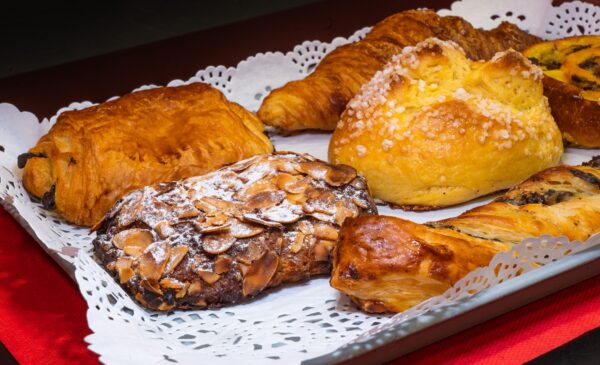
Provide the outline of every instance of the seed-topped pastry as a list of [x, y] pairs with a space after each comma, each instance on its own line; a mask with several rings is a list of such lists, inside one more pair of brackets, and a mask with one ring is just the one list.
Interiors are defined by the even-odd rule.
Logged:
[[121, 199], [98, 226], [94, 247], [96, 258], [142, 304], [152, 309], [195, 308], [213, 307], [236, 302], [256, 295], [265, 289], [286, 282], [305, 280], [312, 276], [329, 273], [331, 269], [330, 255], [338, 237], [339, 228], [346, 218], [377, 213], [376, 207], [369, 195], [365, 179], [357, 175], [355, 169], [341, 165], [330, 165], [306, 155], [280, 153], [273, 155], [260, 155], [223, 168], [207, 175], [153, 185], [130, 193]]
[[542, 93], [542, 71], [521, 55], [513, 50], [499, 53], [488, 62], [469, 60], [456, 44], [431, 38], [413, 47], [407, 47], [373, 78], [349, 104], [335, 130], [329, 146], [329, 158], [332, 163], [342, 163], [352, 166], [367, 178], [374, 197], [411, 209], [428, 209], [456, 204], [512, 186], [534, 173], [558, 163], [563, 150], [560, 132], [554, 122], [546, 99]]

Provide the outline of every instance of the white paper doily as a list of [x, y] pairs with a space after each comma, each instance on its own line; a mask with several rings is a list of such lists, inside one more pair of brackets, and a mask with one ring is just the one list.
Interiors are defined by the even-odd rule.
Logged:
[[[492, 263], [502, 262], [503, 266], [499, 276], [490, 275], [491, 269], [480, 269], [459, 282], [457, 287], [440, 298], [434, 298], [404, 313], [391, 318], [384, 316], [371, 316], [357, 311], [352, 304], [330, 287], [326, 278], [273, 290], [251, 302], [216, 310], [174, 312], [167, 314], [147, 312], [136, 304], [107, 273], [92, 260], [90, 254], [92, 236], [84, 229], [67, 224], [58, 216], [30, 200], [21, 184], [21, 172], [16, 166], [16, 157], [35, 144], [56, 120], [56, 116], [39, 122], [33, 114], [20, 111], [11, 104], [0, 104], [0, 199], [25, 222], [41, 244], [75, 265], [77, 281], [89, 306], [88, 321], [93, 334], [86, 338], [92, 350], [100, 354], [103, 362], [113, 364], [157, 364], [210, 362], [216, 364], [238, 361], [254, 364], [270, 362], [295, 363], [329, 353], [331, 362], [377, 347], [388, 340], [411, 332], [403, 324], [416, 315], [424, 318], [442, 305], [509, 278], [519, 270], [523, 272], [532, 268], [531, 262], [548, 262], [596, 243], [594, 239], [585, 244], [547, 237], [530, 240], [518, 247], [518, 260], [509, 254], [496, 257]], [[254, 111], [267, 93], [289, 81], [305, 77], [329, 50], [364, 36], [370, 28], [363, 28], [348, 38], [336, 38], [332, 42], [306, 41], [287, 53], [263, 53], [252, 56], [233, 67], [208, 67], [187, 80], [173, 80], [168, 85], [173, 86], [200, 81], [207, 82], [223, 91], [229, 98]], [[465, 0], [455, 2], [450, 9], [439, 11], [443, 15], [461, 15], [476, 26], [490, 28], [506, 19], [537, 35], [546, 38], [599, 33], [600, 23], [600, 7], [576, 1], [552, 8], [551, 0], [522, 1]], [[310, 153], [325, 160], [329, 135], [309, 133], [290, 137], [276, 137], [272, 140], [278, 149]], [[423, 213], [410, 213], [380, 207], [380, 213], [398, 216], [420, 222], [454, 216], [469, 208], [487, 202], [487, 198], [445, 210]], [[563, 157], [564, 163], [578, 164], [600, 151], [569, 150]], [[78, 102], [58, 111], [78, 109], [90, 106], [91, 102]], [[147, 84], [135, 90], [154, 87]]]

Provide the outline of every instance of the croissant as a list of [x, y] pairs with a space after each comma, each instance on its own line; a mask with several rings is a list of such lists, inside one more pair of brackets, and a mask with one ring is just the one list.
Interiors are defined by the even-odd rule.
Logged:
[[283, 131], [291, 131], [307, 129], [333, 130], [348, 101], [357, 93], [361, 85], [365, 83], [395, 55], [406, 46], [411, 46], [431, 37], [453, 41], [463, 48], [470, 59], [489, 59], [497, 52], [512, 48], [519, 51], [540, 40], [512, 24], [504, 22], [491, 31], [477, 29], [462, 18], [452, 16], [442, 17], [429, 10], [410, 10], [395, 14], [376, 24], [363, 40], [337, 48], [323, 59], [312, 74], [302, 80], [290, 82], [280, 88], [273, 90], [264, 100], [258, 112], [258, 117], [265, 123]]
[[29, 152], [19, 157], [19, 167], [24, 167], [23, 182], [26, 190], [35, 197], [40, 198], [45, 208], [53, 208], [68, 221], [79, 225], [90, 226], [99, 221], [124, 193], [156, 182], [173, 180], [205, 173], [227, 164], [258, 154], [271, 152], [273, 148], [269, 140], [263, 133], [263, 125], [254, 115], [235, 103], [229, 102], [221, 92], [207, 84], [196, 83], [185, 86], [157, 88], [133, 93], [86, 109], [61, 113], [53, 127]]
[[376, 207], [369, 195], [365, 180], [352, 168], [341, 165], [329, 165], [306, 155], [281, 153], [273, 155], [259, 155], [203, 176], [149, 186], [126, 195], [106, 216], [98, 226], [97, 237], [93, 242], [96, 259], [145, 307], [161, 310], [214, 307], [238, 302], [257, 295], [265, 289], [286, 282], [301, 281], [318, 274], [328, 274], [331, 269], [330, 253], [338, 236], [338, 230], [345, 219], [367, 213], [377, 214]]
[[330, 285], [351, 297], [365, 312], [400, 312], [433, 296], [441, 294], [469, 272], [478, 267], [487, 265], [493, 256], [526, 238], [549, 234], [557, 236], [565, 235], [571, 240], [585, 240], [600, 230], [600, 156], [581, 166], [567, 166], [563, 165], [545, 170], [533, 176], [490, 203], [468, 211], [457, 217], [435, 222], [420, 224], [397, 218], [384, 216], [366, 216], [347, 220], [342, 227], [338, 244], [333, 253], [333, 268]]

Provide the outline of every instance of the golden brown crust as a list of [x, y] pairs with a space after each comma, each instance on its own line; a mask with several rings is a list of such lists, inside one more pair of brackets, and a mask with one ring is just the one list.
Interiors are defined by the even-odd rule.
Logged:
[[539, 43], [524, 50], [524, 55], [540, 66], [546, 75], [544, 79], [544, 93], [548, 99], [554, 119], [561, 130], [565, 142], [574, 146], [588, 148], [600, 148], [600, 62], [600, 36], [580, 36]]
[[545, 75], [543, 82], [544, 86], [544, 94], [548, 99], [554, 119], [562, 133], [565, 142], [572, 146], [588, 148], [600, 148], [600, 104], [596, 101], [586, 99], [583, 97], [581, 89]]
[[496, 191], [506, 189], [539, 171], [559, 163], [563, 151], [561, 134], [552, 117], [543, 89], [541, 70], [516, 51], [511, 50], [499, 53], [489, 61], [470, 61], [455, 43], [431, 38], [403, 50], [372, 78], [348, 104], [330, 140], [329, 149], [329, 162], [350, 165], [366, 177], [375, 198], [414, 210], [458, 204]]
[[124, 193], [155, 182], [172, 180], [204, 173], [255, 154], [272, 152], [272, 144], [262, 132], [262, 123], [255, 116], [238, 105], [227, 100], [221, 92], [206, 84], [197, 83], [178, 87], [163, 87], [134, 93], [86, 109], [62, 113], [55, 124], [21, 160], [20, 164], [26, 163], [23, 175], [24, 186], [33, 196], [46, 199], [45, 204], [53, 207], [69, 222], [89, 226], [97, 222]]
[[333, 254], [332, 286], [348, 295], [364, 310], [370, 312], [399, 312], [443, 292], [465, 275], [477, 267], [486, 265], [497, 252], [507, 249], [524, 239], [544, 234], [563, 235], [572, 240], [583, 240], [600, 231], [600, 158], [596, 158], [586, 166], [560, 166], [548, 169], [531, 177], [491, 203], [473, 209], [455, 218], [424, 224], [418, 224], [398, 218], [382, 216], [366, 216], [347, 220], [342, 228], [338, 245]]
[[345, 219], [365, 213], [374, 214], [378, 210], [369, 195], [365, 180], [349, 167], [328, 165], [309, 156], [290, 153], [281, 153], [273, 155], [260, 155], [223, 168], [212, 173], [175, 182], [157, 184], [127, 194], [110, 212], [98, 227], [98, 235], [93, 243], [96, 258], [143, 306], [160, 310], [214, 307], [238, 302], [257, 295], [267, 288], [290, 282], [305, 280], [312, 276], [329, 273], [331, 268], [330, 254], [337, 239], [339, 228]]
[[473, 28], [468, 22], [458, 17], [441, 17], [429, 10], [409, 10], [391, 16], [376, 24], [363, 40], [337, 48], [323, 59], [312, 74], [302, 80], [291, 82], [282, 87], [271, 92], [265, 99], [258, 112], [258, 116], [264, 122], [281, 130], [288, 131], [307, 129], [333, 130], [347, 103], [359, 89], [361, 85], [365, 83], [395, 55], [406, 46], [414, 45], [430, 37], [454, 41], [462, 47], [471, 59], [489, 59], [497, 52], [511, 48], [521, 50], [534, 43], [539, 42], [539, 38], [532, 36], [509, 23], [503, 23], [495, 29], [488, 31]]

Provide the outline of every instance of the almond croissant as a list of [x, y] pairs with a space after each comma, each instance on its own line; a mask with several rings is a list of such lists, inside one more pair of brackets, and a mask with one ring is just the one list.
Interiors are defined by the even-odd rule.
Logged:
[[357, 93], [361, 85], [365, 83], [395, 55], [406, 46], [411, 46], [431, 37], [454, 41], [463, 48], [470, 59], [489, 59], [497, 52], [512, 48], [519, 51], [541, 40], [506, 22], [491, 31], [477, 29], [462, 18], [452, 16], [442, 17], [429, 10], [409, 10], [390, 16], [373, 27], [363, 40], [337, 48], [323, 59], [312, 74], [302, 80], [290, 82], [280, 88], [274, 90], [264, 100], [258, 112], [259, 118], [265, 123], [283, 131], [291, 131], [307, 129], [333, 130], [348, 101]]
[[94, 245], [96, 258], [142, 304], [152, 309], [165, 310], [176, 308], [202, 308], [234, 303], [257, 295], [265, 289], [289, 282], [304, 280], [314, 275], [327, 274], [331, 271], [330, 253], [337, 240], [339, 228], [346, 218], [378, 213], [369, 195], [365, 180], [352, 168], [341, 165], [330, 165], [306, 155], [280, 153], [273, 155], [260, 155], [223, 168], [212, 173], [175, 182], [162, 183], [129, 193], [108, 214], [99, 227]]

